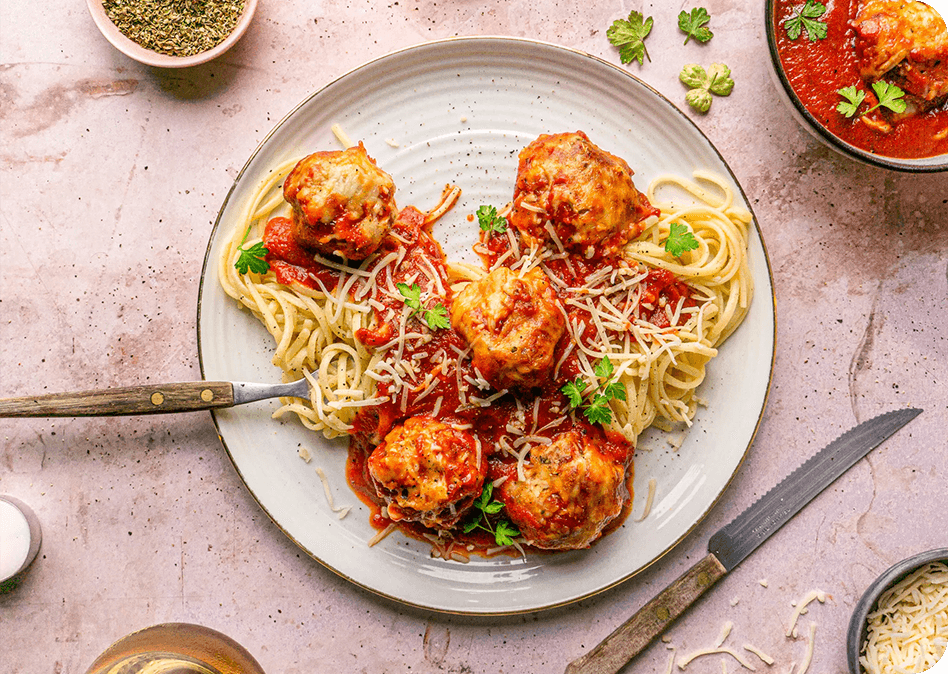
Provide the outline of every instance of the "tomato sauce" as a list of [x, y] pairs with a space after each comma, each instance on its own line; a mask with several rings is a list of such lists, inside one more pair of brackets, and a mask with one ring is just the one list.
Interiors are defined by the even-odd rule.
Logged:
[[[432, 331], [430, 340], [422, 344], [406, 340], [402, 360], [413, 363], [420, 382], [417, 386], [397, 388], [392, 381], [378, 381], [376, 395], [389, 398], [388, 402], [361, 409], [353, 422], [347, 464], [347, 482], [360, 499], [371, 508], [370, 523], [381, 531], [391, 524], [368, 471], [367, 458], [396, 425], [413, 416], [427, 416], [465, 427], [478, 439], [489, 460], [486, 481], [517, 477], [517, 458], [501, 450], [501, 443], [510, 440], [508, 426], [522, 424], [525, 435], [553, 436], [569, 429], [596, 436], [601, 453], [615, 462], [625, 464], [628, 494], [621, 516], [606, 529], [614, 530], [625, 520], [631, 503], [634, 447], [626, 438], [587, 421], [582, 414], [570, 414], [570, 405], [560, 388], [580, 375], [580, 366], [568, 330], [556, 347], [553, 360], [560, 365], [544, 384], [527, 395], [503, 394], [484, 407], [470, 402], [474, 396], [484, 399], [496, 393], [470, 384], [480, 379], [469, 358], [458, 357], [468, 349], [467, 341], [451, 327]], [[436, 299], [449, 309], [452, 293], [444, 254], [421, 213], [410, 206], [402, 210], [373, 263], [364, 266], [363, 272], [377, 275], [377, 288], [389, 288], [399, 283], [408, 283], [422, 271], [434, 270], [446, 292]], [[289, 219], [278, 217], [269, 221], [264, 236], [268, 260], [281, 282], [334, 292], [343, 274], [314, 260], [313, 254], [296, 244]], [[688, 287], [667, 270], [650, 270], [640, 284], [641, 317], [661, 327], [671, 327], [664, 305], [696, 306]], [[376, 290], [371, 295], [375, 320], [371, 329], [361, 329], [356, 336], [365, 345], [378, 347], [393, 343], [399, 328], [392, 317], [401, 315], [405, 304], [401, 298]], [[584, 287], [593, 274], [602, 275], [610, 261], [572, 258], [546, 260], [547, 268], [567, 287]], [[483, 232], [476, 249], [488, 266], [514, 262], [508, 233]], [[498, 548], [490, 533], [477, 529], [469, 533], [453, 532], [454, 547], [465, 555]], [[581, 337], [596, 330], [588, 310], [564, 303], [568, 319], [576, 324]], [[430, 541], [433, 531], [419, 524], [401, 521], [397, 527], [409, 536]], [[380, 264], [393, 251], [401, 257], [400, 264]]]
[[[948, 153], [948, 102], [926, 112], [907, 117], [891, 124], [892, 130], [886, 134], [860, 120], [859, 112], [849, 119], [835, 109], [844, 99], [836, 92], [851, 85], [867, 92], [861, 110], [877, 105], [877, 100], [871, 88], [861, 80], [855, 46], [855, 32], [851, 24], [860, 0], [828, 0], [826, 13], [819, 19], [827, 25], [827, 38], [810, 41], [804, 31], [795, 41], [790, 39], [783, 24], [803, 4], [802, 0], [775, 0], [773, 19], [777, 50], [788, 81], [798, 99], [819, 124], [842, 140], [869, 153], [896, 158], [924, 158]], [[881, 113], [875, 110], [866, 117], [881, 119]]]

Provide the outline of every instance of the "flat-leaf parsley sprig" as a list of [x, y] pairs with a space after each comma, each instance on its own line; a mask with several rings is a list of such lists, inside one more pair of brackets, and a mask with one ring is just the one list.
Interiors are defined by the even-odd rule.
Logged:
[[591, 399], [584, 404], [585, 393], [587, 386], [586, 382], [579, 376], [573, 381], [567, 383], [561, 388], [561, 392], [567, 397], [572, 407], [581, 408], [584, 416], [592, 423], [606, 424], [612, 422], [612, 411], [609, 403], [613, 400], [627, 400], [625, 386], [617, 381], [613, 382], [608, 381], [614, 373], [614, 367], [607, 355], [595, 365], [594, 370], [597, 379], [606, 381], [605, 385], [598, 383], [592, 394]]
[[706, 9], [702, 7], [692, 9], [690, 12], [681, 11], [678, 17], [678, 27], [686, 34], [685, 45], [692, 38], [703, 43], [709, 41], [713, 36], [713, 32], [705, 25], [709, 22], [711, 17]]
[[[877, 109], [883, 107], [898, 114], [903, 113], [906, 109], [907, 105], [904, 99], [905, 91], [893, 84], [880, 80], [872, 83], [872, 89], [878, 101], [876, 105], [869, 108], [862, 113], [860, 117], [864, 116]], [[837, 105], [836, 110], [848, 118], [855, 116], [866, 97], [866, 92], [854, 86], [847, 86], [836, 91], [844, 100]]]
[[234, 265], [237, 270], [240, 274], [245, 274], [249, 271], [260, 274], [266, 274], [269, 270], [270, 266], [265, 257], [269, 252], [262, 241], [256, 243], [245, 249], [244, 246], [249, 236], [252, 226], [248, 226], [238, 248], [239, 255]]
[[492, 232], [503, 233], [507, 231], [508, 221], [504, 217], [499, 215], [495, 206], [482, 205], [476, 212], [480, 229], [486, 232]]
[[432, 330], [443, 329], [450, 327], [450, 323], [447, 310], [442, 304], [438, 303], [430, 310], [425, 308], [421, 301], [421, 288], [416, 283], [409, 286], [405, 283], [397, 283], [396, 287], [404, 299], [405, 305], [409, 307], [412, 311], [408, 318], [420, 313], [424, 321]]
[[672, 222], [669, 227], [669, 233], [664, 244], [664, 250], [679, 259], [685, 252], [699, 248], [699, 243], [697, 239], [684, 223]]
[[731, 70], [727, 65], [720, 63], [714, 63], [706, 70], [698, 64], [691, 63], [684, 66], [679, 76], [680, 81], [690, 88], [686, 95], [686, 102], [699, 112], [706, 113], [712, 104], [712, 94], [719, 96], [729, 96], [735, 84], [731, 76]]
[[463, 529], [464, 533], [469, 533], [477, 529], [481, 529], [493, 535], [497, 544], [503, 546], [514, 545], [514, 539], [520, 535], [520, 531], [511, 523], [504, 519], [499, 520], [493, 525], [487, 516], [499, 513], [504, 507], [503, 503], [492, 499], [493, 483], [489, 481], [484, 484], [481, 495], [473, 502], [474, 508], [480, 512], [479, 517], [465, 525]]
[[819, 20], [825, 13], [827, 9], [825, 5], [814, 0], [807, 0], [805, 5], [794, 7], [791, 16], [785, 21], [784, 25], [787, 35], [792, 40], [796, 40], [804, 31], [811, 42], [827, 38], [827, 24]]
[[607, 30], [607, 37], [610, 43], [620, 49], [620, 61], [624, 64], [630, 63], [634, 60], [638, 61], [640, 65], [644, 65], [644, 58], [651, 60], [644, 42], [651, 30], [653, 25], [652, 17], [645, 18], [641, 13], [633, 10], [631, 11], [627, 20], [616, 19]]

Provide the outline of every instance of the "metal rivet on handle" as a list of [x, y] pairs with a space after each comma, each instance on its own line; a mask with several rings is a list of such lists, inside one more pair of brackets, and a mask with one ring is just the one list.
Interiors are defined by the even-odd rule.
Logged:
[[164, 402], [164, 398], [163, 394], [159, 392], [155, 392], [151, 397], [152, 404], [156, 406], [160, 406]]
[[201, 391], [200, 396], [203, 402], [208, 403], [212, 401], [214, 397], [213, 391], [209, 389], [205, 389]]

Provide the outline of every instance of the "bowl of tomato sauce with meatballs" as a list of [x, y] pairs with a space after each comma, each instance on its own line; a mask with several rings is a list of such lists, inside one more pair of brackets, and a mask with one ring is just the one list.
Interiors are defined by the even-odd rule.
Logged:
[[904, 172], [929, 172], [948, 171], [948, 30], [943, 16], [927, 3], [911, 0], [766, 0], [766, 32], [776, 86], [797, 120], [821, 142], [849, 158], [867, 164]]

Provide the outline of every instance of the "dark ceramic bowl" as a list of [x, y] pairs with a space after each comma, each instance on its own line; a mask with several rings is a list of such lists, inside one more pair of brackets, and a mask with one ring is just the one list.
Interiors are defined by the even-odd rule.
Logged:
[[851, 618], [847, 635], [847, 658], [851, 674], [863, 674], [859, 661], [860, 649], [867, 637], [867, 618], [875, 609], [880, 596], [889, 588], [907, 577], [916, 570], [928, 563], [938, 561], [948, 563], [948, 548], [940, 548], [918, 554], [897, 563], [880, 575], [866, 590], [854, 610]]
[[916, 159], [889, 157], [868, 152], [845, 141], [831, 132], [812, 114], [806, 108], [794, 90], [784, 70], [778, 51], [774, 17], [775, 13], [776, 0], [765, 0], [765, 29], [767, 37], [772, 75], [781, 98], [801, 125], [824, 145], [850, 159], [869, 165], [911, 173], [923, 173], [948, 171], [948, 154]]

